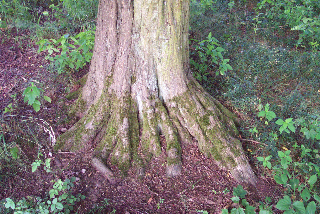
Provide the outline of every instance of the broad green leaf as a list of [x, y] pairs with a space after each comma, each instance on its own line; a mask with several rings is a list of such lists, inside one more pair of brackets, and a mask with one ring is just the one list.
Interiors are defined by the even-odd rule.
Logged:
[[306, 214], [315, 214], [316, 209], [316, 205], [314, 201], [311, 201], [307, 206], [306, 210]]
[[276, 115], [273, 111], [269, 111], [268, 113], [267, 111], [266, 118], [270, 121], [276, 117]]
[[6, 202], [5, 206], [6, 208], [10, 208], [14, 210], [15, 208], [15, 203], [12, 199], [8, 198], [6, 198]]
[[244, 208], [234, 208], [231, 210], [231, 214], [245, 214], [244, 210], [242, 209]]
[[228, 210], [226, 209], [222, 209], [221, 212], [221, 214], [229, 214]]
[[264, 158], [262, 157], [257, 157], [257, 160], [260, 161], [264, 161]]
[[274, 179], [278, 184], [284, 184], [286, 183], [282, 180], [281, 176], [277, 175], [276, 176], [275, 174]]
[[51, 98], [47, 96], [44, 96], [44, 98], [47, 102], [51, 103]]
[[293, 119], [294, 118], [289, 118], [285, 120], [285, 124], [286, 122], [287, 124], [291, 122]]
[[238, 196], [234, 196], [236, 197], [232, 197], [231, 200], [235, 203], [239, 203], [240, 199]]
[[56, 208], [55, 204], [51, 204], [51, 211], [54, 211]]
[[289, 210], [289, 209], [291, 205], [291, 200], [289, 196], [285, 195], [284, 198], [279, 200], [276, 206], [277, 209], [282, 210]]
[[284, 121], [282, 119], [278, 119], [275, 123], [278, 125], [283, 125]]
[[221, 47], [217, 47], [216, 50], [219, 52], [223, 52], [225, 50]]
[[267, 166], [270, 170], [272, 167], [271, 162], [267, 162]]
[[281, 180], [285, 183], [287, 183], [288, 179], [287, 175], [286, 174], [282, 174], [281, 176]]
[[57, 198], [55, 198], [52, 200], [52, 204], [56, 204], [57, 202]]
[[260, 111], [258, 115], [258, 117], [264, 117], [266, 114], [266, 112], [264, 111]]
[[16, 159], [18, 158], [19, 149], [16, 147], [12, 147], [14, 148], [10, 148], [10, 152], [13, 158]]
[[265, 106], [265, 111], [268, 112], [270, 108], [270, 104], [268, 102]]
[[282, 214], [296, 214], [296, 212], [294, 210], [290, 209], [288, 210], [287, 210]]
[[295, 132], [295, 128], [291, 122], [289, 125], [288, 123], [288, 129], [292, 131], [294, 133]]
[[314, 198], [320, 205], [320, 196], [319, 196], [316, 194], [314, 194]]
[[278, 151], [278, 156], [281, 158], [285, 156], [285, 155], [282, 151]]
[[292, 178], [289, 182], [289, 183], [291, 186], [293, 190], [297, 188], [299, 185], [299, 180], [295, 178], [293, 180]]
[[245, 214], [256, 214], [255, 209], [253, 206], [246, 206], [245, 210]]
[[32, 172], [35, 172], [38, 166], [34, 165], [32, 167]]
[[233, 68], [228, 64], [226, 64], [228, 70], [233, 70]]
[[56, 204], [56, 209], [61, 210], [64, 208], [62, 203], [58, 202]]
[[298, 214], [305, 214], [306, 212], [306, 210], [302, 201], [295, 201], [293, 204], [294, 209], [295, 209]]
[[233, 188], [233, 195], [236, 196], [237, 196], [241, 198], [245, 198], [245, 197], [247, 193], [243, 188], [242, 185], [239, 185], [235, 188]]
[[38, 112], [40, 109], [40, 105], [41, 105], [39, 101], [37, 100], [35, 100], [39, 102], [34, 102], [32, 105], [35, 111]]
[[311, 196], [309, 190], [306, 188], [302, 191], [301, 196], [304, 201], [308, 201], [309, 200]]
[[317, 179], [317, 175], [313, 175], [309, 178], [308, 182], [310, 185], [314, 185], [316, 183]]
[[271, 159], [273, 157], [270, 155], [266, 157], [265, 160], [267, 161]]

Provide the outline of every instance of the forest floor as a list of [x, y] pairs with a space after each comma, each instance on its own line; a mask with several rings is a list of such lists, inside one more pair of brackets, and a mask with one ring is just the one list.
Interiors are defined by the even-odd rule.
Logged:
[[[218, 168], [214, 161], [203, 156], [199, 151], [194, 142], [182, 143], [182, 160], [183, 164], [182, 175], [172, 178], [166, 178], [165, 173], [166, 159], [164, 149], [161, 155], [152, 159], [143, 178], [138, 178], [133, 168], [125, 178], [116, 168], [111, 167], [117, 178], [116, 184], [111, 184], [98, 172], [90, 164], [93, 148], [78, 153], [54, 152], [48, 140], [48, 136], [41, 127], [44, 120], [52, 127], [56, 137], [70, 127], [74, 121], [67, 118], [67, 107], [73, 103], [65, 98], [66, 94], [75, 89], [70, 78], [63, 74], [59, 75], [48, 71], [48, 62], [44, 59], [45, 55], [37, 53], [37, 45], [28, 38], [28, 31], [19, 31], [13, 30], [9, 32], [0, 32], [0, 111], [2, 111], [0, 121], [0, 133], [7, 144], [14, 142], [20, 147], [20, 158], [13, 163], [1, 162], [0, 175], [0, 201], [6, 198], [20, 199], [24, 197], [46, 196], [48, 192], [52, 187], [52, 179], [59, 178], [63, 180], [73, 176], [77, 178], [74, 189], [74, 194], [82, 193], [86, 198], [78, 203], [75, 210], [79, 213], [180, 213], [220, 213], [221, 209], [237, 206], [231, 201], [233, 188], [240, 184], [232, 179], [229, 173]], [[256, 206], [268, 196], [274, 201], [278, 200], [281, 196], [281, 190], [274, 180], [262, 176], [261, 170], [255, 166], [252, 166], [259, 180], [256, 186], [242, 184], [248, 193], [246, 199], [252, 206]], [[52, 103], [42, 102], [40, 111], [36, 112], [24, 102], [22, 94], [25, 88], [30, 85], [33, 81], [38, 87], [43, 89], [45, 94], [52, 99]], [[39, 150], [43, 156], [40, 158], [51, 158], [53, 173], [48, 173], [41, 168], [32, 174], [31, 170], [31, 164], [38, 156]], [[79, 78], [88, 71], [88, 67], [76, 75], [72, 75], [73, 80]], [[3, 114], [4, 109], [11, 103], [13, 107], [10, 113]]]

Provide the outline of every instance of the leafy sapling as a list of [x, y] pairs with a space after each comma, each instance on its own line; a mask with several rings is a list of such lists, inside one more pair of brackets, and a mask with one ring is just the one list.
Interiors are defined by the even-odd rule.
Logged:
[[[276, 114], [272, 111], [270, 111], [270, 105], [268, 102], [265, 106], [264, 110], [261, 111], [260, 109], [260, 111], [258, 115], [258, 117], [262, 117], [263, 118], [265, 117], [268, 121], [267, 121], [265, 121], [265, 124], [268, 125], [268, 122], [269, 120], [269, 122], [275, 118], [276, 118]], [[263, 105], [261, 105], [261, 109], [263, 107]]]
[[290, 131], [294, 133], [295, 132], [295, 128], [293, 118], [289, 118], [285, 120], [285, 121], [281, 119], [279, 119], [275, 122], [276, 124], [282, 126], [279, 129], [279, 130], [281, 134], [284, 130], [286, 133], [290, 133]]
[[[28, 105], [32, 105], [32, 106], [37, 113], [40, 109], [40, 106], [41, 104], [39, 100], [40, 96], [40, 92], [44, 90], [41, 89], [36, 87], [32, 81], [31, 86], [30, 86], [25, 89], [23, 93], [24, 98], [24, 102], [28, 102]], [[47, 96], [43, 96], [44, 99], [50, 103], [51, 103], [51, 98]]]

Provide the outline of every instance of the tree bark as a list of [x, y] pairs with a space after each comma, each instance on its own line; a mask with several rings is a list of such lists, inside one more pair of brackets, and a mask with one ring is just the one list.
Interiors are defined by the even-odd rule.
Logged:
[[55, 148], [75, 151], [83, 148], [88, 144], [96, 144], [94, 161], [98, 159], [104, 162], [109, 158], [124, 171], [133, 166], [139, 169], [145, 167], [152, 156], [161, 154], [160, 135], [165, 135], [167, 161], [167, 175], [171, 177], [181, 174], [181, 144], [195, 138], [199, 148], [206, 156], [214, 158], [218, 165], [230, 171], [235, 179], [252, 183], [256, 183], [256, 178], [243, 153], [241, 143], [235, 138], [238, 133], [235, 123], [236, 117], [207, 93], [203, 89], [192, 77], [189, 70], [189, 43], [188, 39], [189, 23], [189, 0], [100, 0], [94, 51], [89, 73], [81, 95], [78, 99], [74, 108], [75, 112], [81, 113], [81, 119], [67, 132], [61, 136]]

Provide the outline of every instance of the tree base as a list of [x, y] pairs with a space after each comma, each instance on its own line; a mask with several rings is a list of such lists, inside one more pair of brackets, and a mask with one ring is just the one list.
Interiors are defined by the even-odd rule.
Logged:
[[[93, 160], [93, 164], [96, 169], [111, 177], [110, 173], [106, 167], [100, 167], [110, 157], [112, 162], [125, 172], [132, 166], [139, 168], [144, 168], [153, 156], [158, 156], [161, 152], [160, 134], [165, 137], [167, 160], [167, 177], [173, 177], [181, 174], [181, 143], [190, 141], [193, 136], [197, 141], [199, 150], [207, 157], [212, 157], [220, 167], [230, 171], [233, 177], [240, 182], [256, 183], [256, 178], [244, 154], [240, 141], [236, 139], [238, 132], [236, 127], [237, 119], [233, 114], [213, 98], [195, 81], [191, 79], [186, 92], [167, 101], [163, 101], [158, 97], [150, 97], [143, 101], [136, 102], [129, 93], [119, 98], [113, 94], [103, 93], [97, 102], [91, 106], [80, 120], [67, 132], [61, 135], [55, 149], [77, 151], [89, 144], [96, 145]], [[80, 99], [79, 103], [83, 103]]]

